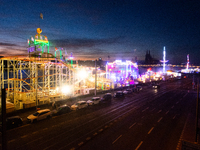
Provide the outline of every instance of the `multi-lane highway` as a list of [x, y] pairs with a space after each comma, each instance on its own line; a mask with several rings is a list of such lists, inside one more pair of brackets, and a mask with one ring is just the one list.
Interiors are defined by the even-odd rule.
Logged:
[[146, 149], [151, 150], [169, 150], [176, 149], [177, 146], [186, 121], [189, 113], [195, 113], [195, 99], [196, 95], [195, 92], [191, 92], [191, 81], [187, 79], [162, 83], [160, 89], [153, 89], [147, 86], [142, 88], [144, 89], [138, 93], [127, 94], [124, 98], [113, 99], [111, 103], [91, 106], [81, 110], [75, 111], [62, 115], [54, 117], [48, 120], [44, 120], [33, 124], [27, 124], [21, 127], [7, 131], [8, 149], [30, 149], [28, 150], [35, 149], [53, 150], [80, 149], [84, 150], [93, 149], [111, 149], [142, 150]]

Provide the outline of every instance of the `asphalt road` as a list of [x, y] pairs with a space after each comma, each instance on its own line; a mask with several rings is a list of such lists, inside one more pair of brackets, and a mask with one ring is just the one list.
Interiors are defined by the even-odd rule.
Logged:
[[191, 91], [191, 80], [187, 79], [182, 80], [162, 83], [161, 88], [159, 89], [153, 89], [148, 87], [144, 87], [143, 90], [138, 93], [127, 94], [124, 98], [113, 99], [110, 104], [98, 104], [81, 110], [75, 111], [59, 116], [55, 116], [48, 120], [44, 120], [33, 124], [27, 124], [21, 127], [7, 131], [8, 149], [17, 149], [21, 150], [26, 149], [32, 150], [36, 149], [51, 150], [58, 149], [56, 150], [77, 149], [87, 150], [90, 149], [111, 149], [142, 150], [146, 149], [151, 150], [171, 150], [176, 149], [179, 140], [184, 127], [185, 122], [189, 113], [195, 113], [195, 101], [196, 94]]

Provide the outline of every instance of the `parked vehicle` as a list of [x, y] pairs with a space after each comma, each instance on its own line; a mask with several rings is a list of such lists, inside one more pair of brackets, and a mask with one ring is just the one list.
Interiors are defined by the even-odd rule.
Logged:
[[93, 97], [92, 99], [87, 101], [87, 104], [90, 105], [99, 104], [100, 100], [100, 97]]
[[152, 88], [156, 89], [160, 88], [160, 85], [158, 84], [152, 84]]
[[126, 89], [126, 90], [128, 94], [132, 93], [132, 89]]
[[100, 102], [102, 103], [106, 103], [111, 102], [112, 98], [112, 94], [110, 93], [106, 93], [106, 95], [105, 93], [103, 97], [102, 97]]
[[6, 118], [6, 128], [9, 129], [15, 128], [20, 126], [23, 125], [23, 121], [21, 117], [19, 116], [14, 116]]
[[140, 85], [135, 85], [132, 90], [134, 92], [138, 92], [142, 90], [142, 86]]
[[88, 106], [87, 102], [85, 101], [79, 101], [71, 106], [71, 110], [76, 110], [84, 108]]
[[142, 86], [138, 85], [137, 87], [138, 91], [141, 91], [142, 90]]
[[124, 97], [124, 95], [123, 91], [118, 91], [115, 93], [115, 97], [117, 98], [121, 97]]
[[125, 94], [128, 94], [128, 91], [126, 90], [122, 92]]
[[51, 109], [42, 109], [44, 110], [39, 110], [36, 112], [32, 114], [27, 117], [27, 121], [30, 123], [32, 123], [36, 122], [40, 120], [47, 119], [51, 118], [52, 114], [50, 110]]
[[53, 114], [58, 115], [59, 115], [67, 113], [71, 111], [70, 107], [69, 106], [65, 104], [66, 105], [62, 105], [57, 108], [58, 109], [54, 111], [56, 112]]
[[132, 89], [133, 92], [137, 92], [137, 89], [136, 84]]

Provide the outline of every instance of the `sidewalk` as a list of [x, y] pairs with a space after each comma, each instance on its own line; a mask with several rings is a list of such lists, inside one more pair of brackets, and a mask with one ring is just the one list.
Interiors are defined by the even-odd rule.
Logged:
[[[195, 115], [190, 113], [189, 115], [188, 113], [188, 116], [182, 132], [177, 148], [177, 150], [200, 150], [200, 141], [199, 137], [200, 137], [198, 133], [197, 138], [197, 142], [195, 142], [196, 138], [196, 132], [195, 127], [196, 123], [196, 119]], [[198, 126], [199, 126], [198, 128], [200, 129], [200, 120], [197, 122], [199, 122]]]

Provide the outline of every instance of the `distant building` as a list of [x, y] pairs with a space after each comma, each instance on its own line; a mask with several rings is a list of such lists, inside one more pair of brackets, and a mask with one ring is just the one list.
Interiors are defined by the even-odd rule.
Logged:
[[160, 61], [152, 57], [150, 53], [150, 50], [147, 50], [145, 57], [145, 64], [156, 64], [160, 63]]
[[[95, 67], [95, 61], [93, 60], [78, 60], [79, 67], [80, 66]], [[101, 70], [105, 70], [105, 68], [107, 61], [104, 61], [100, 58], [99, 58], [96, 63], [97, 68], [98, 67], [100, 67]]]

